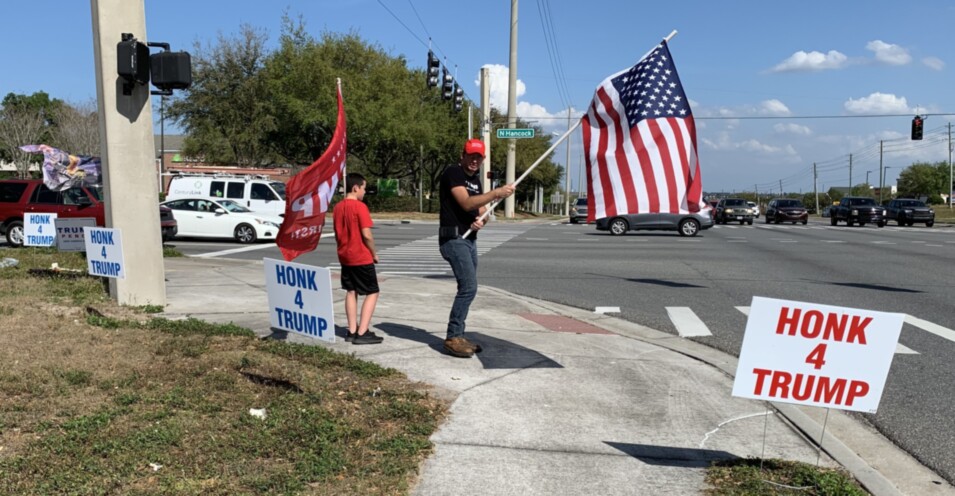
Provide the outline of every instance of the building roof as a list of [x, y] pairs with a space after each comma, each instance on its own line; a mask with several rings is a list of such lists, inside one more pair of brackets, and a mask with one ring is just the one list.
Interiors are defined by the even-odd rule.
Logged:
[[167, 134], [163, 136], [159, 135], [154, 135], [154, 146], [155, 156], [158, 157], [161, 153], [161, 147], [167, 153], [176, 153], [181, 152], [184, 143], [185, 135], [171, 135]]

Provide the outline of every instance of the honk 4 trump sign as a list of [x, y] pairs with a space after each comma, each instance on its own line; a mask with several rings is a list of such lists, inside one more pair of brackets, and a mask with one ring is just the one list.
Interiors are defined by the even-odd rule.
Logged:
[[746, 327], [732, 394], [739, 397], [876, 413], [903, 323], [904, 314], [880, 312], [758, 297], [754, 297]]

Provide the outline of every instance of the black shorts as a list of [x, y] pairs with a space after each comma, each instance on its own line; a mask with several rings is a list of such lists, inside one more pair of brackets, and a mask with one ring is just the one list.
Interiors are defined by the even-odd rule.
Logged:
[[356, 291], [357, 294], [364, 295], [379, 293], [379, 289], [376, 272], [374, 263], [360, 266], [342, 266], [340, 279], [342, 288], [348, 291]]

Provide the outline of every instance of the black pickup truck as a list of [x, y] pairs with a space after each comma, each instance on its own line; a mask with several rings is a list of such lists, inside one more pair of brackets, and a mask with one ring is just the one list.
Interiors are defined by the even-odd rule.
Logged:
[[880, 228], [885, 226], [884, 208], [878, 205], [873, 198], [865, 197], [845, 197], [840, 200], [839, 204], [832, 207], [830, 211], [830, 221], [832, 226], [836, 226], [839, 221], [845, 221], [849, 227], [856, 223], [863, 227], [866, 223], [874, 223]]
[[897, 222], [899, 226], [911, 226], [916, 223], [925, 223], [928, 228], [934, 226], [935, 214], [933, 209], [920, 200], [900, 198], [890, 201], [886, 208], [885, 216], [887, 221], [892, 220]]

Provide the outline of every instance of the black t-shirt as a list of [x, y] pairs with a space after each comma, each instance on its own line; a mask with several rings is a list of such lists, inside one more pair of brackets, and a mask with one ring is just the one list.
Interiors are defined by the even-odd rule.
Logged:
[[[480, 216], [479, 209], [467, 211], [462, 208], [451, 192], [454, 187], [465, 186], [469, 196], [479, 195], [483, 193], [483, 185], [478, 173], [468, 176], [465, 170], [460, 165], [454, 165], [445, 169], [440, 182], [440, 227], [445, 228], [456, 228], [458, 237], [470, 229], [470, 224]], [[446, 229], [441, 229], [440, 237], [448, 238]], [[472, 232], [468, 239], [476, 239], [476, 232]]]

